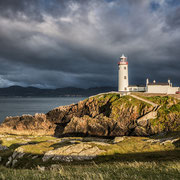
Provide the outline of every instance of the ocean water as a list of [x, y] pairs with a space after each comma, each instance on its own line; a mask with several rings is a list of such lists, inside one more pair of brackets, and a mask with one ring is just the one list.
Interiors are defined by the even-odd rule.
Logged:
[[68, 105], [74, 103], [76, 103], [80, 101], [85, 99], [86, 97], [53, 97], [47, 98], [42, 97], [35, 98], [29, 97], [23, 98], [25, 97], [14, 97], [12, 98], [8, 97], [0, 97], [0, 123], [8, 116], [19, 116], [23, 114], [29, 114], [33, 115], [36, 113], [46, 113], [56, 107], [64, 105]]

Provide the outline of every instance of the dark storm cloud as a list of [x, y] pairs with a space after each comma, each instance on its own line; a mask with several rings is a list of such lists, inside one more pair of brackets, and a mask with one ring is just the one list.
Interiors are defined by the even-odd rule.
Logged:
[[[98, 1], [94, 0], [26, 0], [5, 0], [0, 2], [0, 87], [17, 84], [27, 86], [48, 87], [53, 88], [57, 87], [72, 86], [88, 87], [95, 86], [117, 86], [117, 67], [118, 57], [123, 53], [128, 56], [129, 63], [130, 83], [134, 83], [144, 84], [146, 77], [150, 77], [151, 80], [156, 79], [160, 81], [165, 81], [170, 77], [177, 85], [179, 81], [180, 34], [179, 23], [179, 5], [169, 0], [153, 0], [149, 1], [139, 0], [102, 0]], [[151, 4], [155, 4], [157, 8]]]
[[168, 15], [166, 20], [167, 24], [171, 30], [172, 27], [172, 29], [176, 28], [180, 28], [180, 7], [179, 7], [175, 9], [172, 13]]
[[43, 19], [43, 13], [46, 13], [52, 16], [57, 17], [60, 15], [67, 15], [69, 12], [69, 5], [75, 3], [81, 4], [81, 6], [87, 7], [87, 5], [89, 5], [88, 1], [80, 0], [35, 0], [4, 0], [0, 1], [0, 7], [1, 15], [12, 18], [20, 18], [21, 20], [21, 15], [23, 14], [27, 15], [30, 19], [33, 19], [38, 21], [42, 21]]

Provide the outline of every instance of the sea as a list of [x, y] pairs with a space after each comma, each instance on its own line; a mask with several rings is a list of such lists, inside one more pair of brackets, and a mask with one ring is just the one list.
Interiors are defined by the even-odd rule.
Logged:
[[20, 116], [24, 114], [28, 114], [33, 115], [36, 113], [46, 113], [51, 110], [59, 106], [68, 105], [75, 103], [76, 103], [87, 98], [88, 97], [0, 97], [0, 123], [8, 116]]

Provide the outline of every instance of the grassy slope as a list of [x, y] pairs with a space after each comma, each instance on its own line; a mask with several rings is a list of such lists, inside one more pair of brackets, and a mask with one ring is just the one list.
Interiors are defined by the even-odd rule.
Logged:
[[[1, 138], [1, 144], [10, 148], [4, 151], [0, 151], [0, 156], [4, 159], [0, 162], [5, 165], [9, 156], [11, 156], [14, 150], [21, 148], [26, 155], [22, 158], [18, 160], [18, 162], [15, 167], [19, 168], [21, 167], [32, 168], [32, 167], [36, 169], [37, 165], [48, 166], [58, 162], [42, 162], [42, 157], [44, 153], [50, 150], [65, 146], [72, 145], [70, 141], [73, 140], [77, 143], [88, 143], [93, 146], [97, 146], [101, 150], [105, 150], [98, 158], [93, 161], [100, 163], [108, 161], [110, 162], [119, 161], [128, 161], [134, 160], [138, 161], [161, 160], [176, 160], [180, 159], [180, 155], [179, 150], [180, 150], [179, 145], [171, 142], [167, 142], [163, 144], [159, 142], [153, 142], [158, 138], [163, 138], [157, 136], [152, 138], [144, 137], [124, 137], [124, 140], [113, 144], [114, 140], [112, 139], [103, 139], [108, 144], [97, 144], [102, 140], [98, 138], [81, 138], [77, 137], [69, 138], [63, 138], [61, 139], [47, 136], [43, 137], [23, 136], [18, 136], [8, 135], [8, 136]], [[176, 133], [170, 135], [165, 138], [172, 138], [172, 137], [176, 138], [180, 135]], [[26, 139], [29, 143], [28, 145], [18, 144], [21, 143]], [[38, 155], [38, 158], [32, 160], [32, 157]]]
[[[161, 107], [158, 111], [158, 115], [157, 119], [152, 120], [152, 124], [155, 126], [157, 125], [159, 126], [161, 130], [165, 130], [167, 126], [169, 126], [171, 130], [178, 131], [180, 131], [180, 126], [176, 123], [180, 121], [180, 101], [174, 98], [175, 97], [167, 96], [151, 96], [153, 97], [140, 96], [142, 97], [160, 105]], [[170, 121], [170, 117], [171, 115], [176, 116], [176, 121]]]
[[153, 162], [139, 162], [136, 161], [132, 162], [110, 162], [112, 163], [107, 162], [102, 164], [98, 164], [93, 162], [91, 164], [61, 165], [56, 169], [52, 169], [44, 171], [32, 170], [22, 169], [20, 170], [10, 169], [0, 166], [0, 179], [8, 180], [21, 179], [27, 180], [40, 179], [72, 179], [70, 180], [77, 179], [103, 179], [107, 180], [112, 179], [131, 179], [135, 180], [160, 179], [171, 179], [178, 180], [180, 177], [180, 162], [175, 161], [159, 162], [151, 161]]

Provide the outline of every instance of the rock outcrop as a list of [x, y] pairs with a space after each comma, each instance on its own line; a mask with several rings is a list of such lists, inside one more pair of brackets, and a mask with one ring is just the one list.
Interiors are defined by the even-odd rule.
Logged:
[[56, 125], [51, 121], [48, 119], [47, 119], [45, 114], [40, 114], [36, 113], [34, 116], [30, 115], [25, 115], [13, 117], [7, 117], [4, 121], [0, 126], [0, 131], [5, 133], [22, 134], [29, 134], [27, 135], [34, 134], [40, 135], [44, 134], [51, 135], [53, 134], [56, 127]]
[[50, 159], [56, 161], [63, 161], [70, 162], [74, 160], [90, 160], [101, 154], [105, 152], [104, 150], [100, 150], [97, 146], [93, 146], [92, 144], [84, 143], [86, 142], [81, 142], [81, 143], [70, 145], [69, 145], [52, 150], [45, 153], [42, 159], [44, 162]]
[[[67, 106], [62, 106], [54, 109], [46, 114], [24, 115], [20, 117], [7, 117], [0, 127], [0, 131], [8, 132], [12, 132], [15, 134], [37, 134], [54, 135], [58, 137], [69, 136], [95, 136], [104, 137], [127, 136], [133, 135], [138, 136], [147, 136], [158, 133], [164, 131], [169, 131], [180, 130], [180, 121], [179, 102], [175, 100], [170, 97], [162, 97], [159, 102], [159, 98], [157, 102], [162, 107], [154, 111], [153, 105], [131, 96], [126, 96], [120, 97], [120, 95], [111, 93], [111, 94], [98, 95], [79, 102], [78, 104], [74, 104]], [[152, 101], [156, 101], [155, 97]]]
[[140, 137], [124, 136], [112, 138], [84, 137], [68, 137], [58, 138], [50, 136], [31, 136], [12, 135], [6, 134], [1, 139], [1, 143], [4, 147], [0, 149], [0, 164], [7, 167], [20, 168], [30, 168], [39, 167], [38, 169], [42, 170], [46, 167], [48, 167], [54, 164], [60, 164], [60, 162], [68, 163], [74, 161], [79, 161], [92, 160], [102, 162], [118, 158], [120, 161], [127, 158], [129, 160], [148, 159], [152, 160], [152, 158], [157, 160], [159, 158], [161, 161], [163, 157], [166, 160], [179, 159], [180, 135], [177, 131], [172, 133], [161, 133], [161, 135], [149, 137]]

